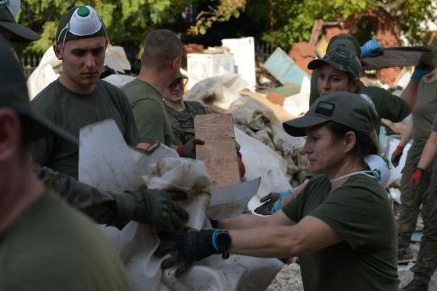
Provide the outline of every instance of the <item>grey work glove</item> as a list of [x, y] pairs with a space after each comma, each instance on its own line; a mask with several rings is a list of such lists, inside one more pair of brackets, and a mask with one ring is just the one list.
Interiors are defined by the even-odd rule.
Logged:
[[141, 223], [145, 223], [160, 229], [171, 231], [179, 229], [185, 225], [189, 217], [188, 213], [183, 209], [175, 204], [173, 201], [186, 199], [186, 193], [173, 191], [169, 191], [154, 189], [138, 189], [140, 190], [129, 191], [125, 191], [129, 194], [135, 197], [138, 203], [133, 214], [133, 220]]

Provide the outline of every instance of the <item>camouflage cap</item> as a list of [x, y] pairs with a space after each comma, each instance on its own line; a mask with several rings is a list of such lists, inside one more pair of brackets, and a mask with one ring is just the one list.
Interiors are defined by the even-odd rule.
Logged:
[[2, 68], [0, 71], [0, 108], [12, 108], [20, 117], [20, 119], [28, 121], [29, 129], [29, 139], [32, 140], [45, 136], [54, 134], [62, 138], [75, 144], [78, 144], [77, 138], [53, 124], [33, 109], [29, 101], [26, 83], [23, 72], [14, 56], [13, 55], [11, 49], [6, 40], [0, 37], [0, 63], [2, 64]]
[[319, 98], [312, 104], [308, 112], [303, 116], [283, 123], [284, 130], [289, 134], [293, 136], [306, 136], [305, 129], [311, 127], [319, 125], [331, 121], [344, 125], [352, 129], [369, 136], [377, 149], [379, 146], [374, 124], [378, 117], [373, 105], [360, 95], [343, 91], [338, 91], [331, 94], [326, 95]]
[[361, 71], [361, 64], [356, 54], [349, 50], [344, 47], [336, 47], [330, 51], [321, 59], [316, 59], [310, 62], [307, 67], [312, 70], [320, 68], [322, 64], [328, 64], [339, 70], [352, 74], [354, 77], [359, 78]]
[[345, 33], [341, 33], [333, 37], [330, 41], [327, 48], [327, 53], [334, 49], [338, 47], [343, 47], [351, 51], [354, 51], [356, 55], [360, 58], [361, 58], [361, 51], [360, 46], [357, 40], [353, 35]]
[[72, 40], [101, 36], [107, 37], [106, 29], [103, 22], [95, 10], [95, 9], [88, 5], [73, 7], [66, 12], [61, 18], [58, 25], [56, 36], [56, 44], [62, 43]]

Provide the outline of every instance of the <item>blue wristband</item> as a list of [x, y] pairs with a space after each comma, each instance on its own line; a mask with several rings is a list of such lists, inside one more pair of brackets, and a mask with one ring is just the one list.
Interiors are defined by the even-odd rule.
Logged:
[[[215, 229], [212, 234], [212, 244], [217, 254], [221, 254], [223, 259], [225, 259], [229, 258], [229, 250], [231, 242], [231, 238], [228, 231], [227, 230], [219, 229]], [[220, 235], [220, 243], [218, 240]]]
[[279, 198], [274, 204], [271, 210], [272, 213], [274, 213], [280, 210], [281, 208], [281, 203], [282, 199], [286, 197], [290, 194], [291, 194], [292, 190], [288, 190], [280, 192], [279, 191], [280, 196]]

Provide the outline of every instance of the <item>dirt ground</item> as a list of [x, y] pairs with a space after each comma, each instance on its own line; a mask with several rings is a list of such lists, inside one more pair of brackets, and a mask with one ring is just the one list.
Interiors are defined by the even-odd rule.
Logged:
[[[304, 291], [300, 274], [300, 268], [298, 264], [294, 263], [289, 265], [284, 265], [283, 269], [278, 273], [276, 277], [270, 285], [266, 291]], [[413, 273], [409, 270], [413, 265], [415, 263], [410, 263], [406, 264], [398, 265], [398, 270], [401, 288], [407, 284], [411, 281], [413, 277]], [[429, 290], [437, 290], [437, 271], [433, 276], [430, 283]], [[413, 251], [417, 252], [419, 248], [418, 244], [412, 245]]]

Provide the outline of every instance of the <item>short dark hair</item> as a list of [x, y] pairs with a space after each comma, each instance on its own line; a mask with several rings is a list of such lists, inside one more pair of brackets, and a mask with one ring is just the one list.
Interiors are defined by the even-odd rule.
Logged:
[[[346, 72], [348, 80], [348, 83], [351, 84], [356, 81], [357, 78], [352, 74], [348, 72]], [[351, 93], [360, 93], [361, 90], [359, 85], [358, 87], [357, 85], [357, 89], [353, 92]]]
[[142, 55], [141, 62], [142, 66], [144, 66], [157, 69], [158, 71], [162, 69], [166, 66], [177, 57], [184, 55], [183, 54], [183, 45], [181, 41], [174, 32], [167, 29], [158, 29], [151, 32], [146, 38], [144, 44], [144, 50]]
[[369, 136], [359, 131], [353, 129], [349, 127], [333, 121], [330, 121], [325, 124], [332, 134], [337, 138], [343, 138], [346, 134], [346, 133], [350, 131], [354, 132], [357, 141], [355, 146], [353, 150], [355, 152], [363, 157], [370, 154], [378, 154], [378, 149], [377, 149]]

